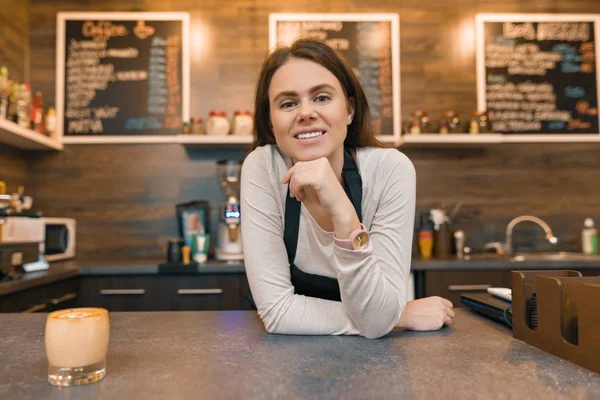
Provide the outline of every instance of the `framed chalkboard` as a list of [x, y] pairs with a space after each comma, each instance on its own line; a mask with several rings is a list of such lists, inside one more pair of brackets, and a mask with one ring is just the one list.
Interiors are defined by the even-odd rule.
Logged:
[[365, 91], [369, 103], [375, 131], [382, 142], [399, 143], [401, 130], [400, 83], [400, 62], [399, 19], [397, 14], [303, 14], [293, 13], [289, 14], [273, 13], [269, 15], [269, 46], [271, 51], [280, 45], [289, 45], [296, 39], [302, 37], [315, 37], [324, 41], [341, 54], [354, 70]]
[[189, 120], [189, 13], [113, 12], [62, 12], [57, 14], [56, 102], [58, 133], [64, 143], [154, 143], [173, 142], [174, 135], [180, 133], [184, 122]]
[[479, 110], [487, 110], [494, 132], [509, 134], [599, 134], [598, 96], [599, 60], [598, 50], [600, 23], [600, 15], [558, 14], [477, 14], [476, 19], [477, 59], [477, 94]]

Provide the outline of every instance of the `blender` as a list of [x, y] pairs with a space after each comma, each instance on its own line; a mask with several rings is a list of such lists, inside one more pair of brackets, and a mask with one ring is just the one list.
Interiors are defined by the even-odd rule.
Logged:
[[225, 199], [220, 208], [218, 234], [215, 255], [217, 260], [230, 261], [243, 261], [243, 256], [241, 235], [240, 188], [241, 161], [222, 160], [217, 162], [217, 176], [224, 194]]

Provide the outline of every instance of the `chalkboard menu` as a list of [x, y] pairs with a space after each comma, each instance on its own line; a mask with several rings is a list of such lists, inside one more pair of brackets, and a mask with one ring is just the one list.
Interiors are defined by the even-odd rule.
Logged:
[[188, 48], [189, 14], [185, 13], [57, 13], [57, 94], [56, 99], [59, 134], [66, 143], [101, 142], [158, 142], [181, 132], [183, 123], [189, 119], [189, 59]]
[[598, 94], [598, 39], [600, 17], [592, 15], [555, 14], [480, 14], [476, 16], [477, 38], [477, 65], [478, 109], [487, 110], [493, 132], [541, 134], [599, 133]]
[[399, 20], [397, 14], [284, 14], [274, 13], [269, 16], [269, 38], [271, 50], [281, 45], [289, 45], [296, 39], [302, 37], [313, 37], [322, 40], [344, 57], [353, 69], [365, 91], [369, 104], [375, 130], [380, 140], [387, 142], [397, 142], [400, 137], [400, 94], [399, 61], [400, 48], [399, 39]]

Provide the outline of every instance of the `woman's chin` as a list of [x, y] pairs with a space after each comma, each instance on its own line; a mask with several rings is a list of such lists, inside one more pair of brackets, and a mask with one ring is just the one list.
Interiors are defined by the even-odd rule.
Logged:
[[322, 157], [329, 157], [330, 153], [322, 149], [316, 148], [314, 149], [305, 149], [299, 150], [295, 149], [293, 158], [298, 161], [304, 161], [302, 162], [312, 161], [318, 159]]

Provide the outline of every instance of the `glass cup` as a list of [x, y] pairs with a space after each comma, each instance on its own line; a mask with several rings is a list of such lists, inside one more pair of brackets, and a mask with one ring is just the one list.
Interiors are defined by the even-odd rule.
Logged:
[[48, 373], [48, 380], [51, 385], [64, 387], [83, 385], [99, 381], [105, 376], [106, 370], [105, 365], [109, 339], [109, 323], [108, 310], [101, 308], [76, 308], [56, 311], [49, 314], [46, 321], [45, 334], [45, 340], [46, 352], [49, 364]]

